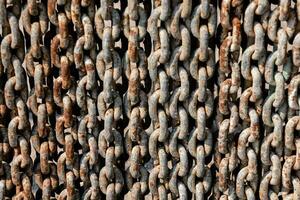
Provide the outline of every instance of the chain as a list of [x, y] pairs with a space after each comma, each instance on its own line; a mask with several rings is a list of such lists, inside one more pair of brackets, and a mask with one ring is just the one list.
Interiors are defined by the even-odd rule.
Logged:
[[148, 113], [148, 105], [146, 93], [146, 83], [149, 81], [147, 67], [147, 58], [145, 53], [144, 44], [146, 33], [147, 14], [144, 8], [143, 2], [140, 3], [136, 0], [129, 1], [123, 15], [123, 26], [124, 34], [127, 40], [128, 46], [122, 61], [122, 66], [128, 82], [128, 89], [123, 98], [125, 112], [128, 119], [128, 125], [125, 129], [125, 148], [128, 155], [128, 159], [125, 164], [126, 174], [126, 183], [129, 190], [125, 198], [132, 199], [140, 199], [144, 197], [148, 189], [148, 172], [144, 166], [145, 158], [148, 154], [148, 136], [145, 131], [145, 120]]
[[98, 139], [98, 143], [100, 155], [105, 159], [105, 164], [101, 169], [99, 175], [99, 180], [100, 190], [106, 195], [106, 199], [115, 199], [117, 195], [119, 195], [122, 190], [124, 182], [124, 178], [119, 166], [118, 165], [118, 159], [123, 153], [123, 138], [118, 129], [119, 127], [118, 121], [120, 120], [122, 113], [122, 100], [118, 86], [122, 81], [122, 65], [121, 58], [114, 44], [119, 40], [119, 35], [121, 31], [121, 18], [118, 10], [111, 0], [102, 0], [95, 16], [95, 22], [98, 36], [102, 41], [102, 49], [97, 56], [97, 71], [102, 83], [102, 91], [98, 94], [97, 101], [97, 107], [100, 119], [104, 121], [104, 128], [100, 133]]
[[282, 0], [218, 0], [127, 0], [0, 0], [0, 199], [148, 199], [220, 199], [224, 200], [247, 199], [300, 199], [300, 194], [300, 119], [299, 76], [300, 58], [300, 1]]
[[28, 96], [27, 79], [25, 71], [22, 65], [25, 53], [24, 38], [19, 27], [19, 23], [21, 11], [21, 4], [14, 2], [6, 3], [6, 7], [11, 9], [4, 11], [2, 33], [3, 37], [1, 43], [1, 56], [3, 71], [6, 77], [1, 78], [6, 79], [4, 89], [4, 97], [6, 108], [7, 119], [4, 125], [5, 127], [3, 131], [3, 147], [6, 142], [9, 148], [4, 151], [2, 155], [6, 155], [6, 159], [5, 157], [1, 159], [3, 164], [3, 176], [2, 182], [3, 186], [2, 192], [4, 197], [6, 193], [6, 185], [9, 186], [7, 190], [15, 190], [15, 194], [13, 194], [12, 198], [32, 198], [32, 184], [31, 182], [33, 162], [30, 156], [30, 141], [31, 129], [29, 121], [28, 110], [26, 103]]
[[168, 118], [168, 102], [170, 97], [169, 78], [166, 69], [167, 64], [170, 58], [170, 37], [167, 32], [168, 21], [171, 17], [170, 1], [167, 0], [163, 1], [152, 1], [152, 9], [151, 14], [148, 20], [148, 26], [147, 28], [151, 38], [151, 52], [148, 58], [148, 68], [151, 81], [151, 90], [148, 96], [149, 112], [149, 116], [151, 120], [151, 124], [147, 132], [149, 136], [149, 142], [148, 147], [151, 158], [148, 168], [149, 174], [149, 199], [167, 199], [167, 197], [170, 193], [168, 186], [169, 179], [168, 154], [168, 142], [170, 134]]
[[[216, 66], [214, 49], [215, 47], [215, 41], [214, 41], [217, 23], [217, 11], [215, 6], [209, 1], [202, 1], [201, 4], [195, 7], [191, 16], [191, 25], [192, 40], [197, 41], [197, 45], [191, 55], [190, 63], [188, 68], [194, 84], [196, 85], [191, 93], [191, 96], [188, 103], [188, 108], [190, 116], [194, 121], [188, 142], [188, 148], [189, 152], [193, 158], [193, 162], [188, 177], [188, 187], [190, 191], [196, 199], [205, 199], [210, 194], [210, 190], [212, 187], [211, 154], [213, 149], [213, 127], [209, 122], [212, 116], [214, 109], [214, 98], [213, 93], [214, 89], [211, 81], [215, 71]], [[211, 39], [213, 42], [209, 43]]]
[[219, 168], [218, 173], [219, 178], [215, 188], [215, 197], [222, 199], [233, 199], [237, 198], [234, 184], [237, 177], [234, 171], [238, 166], [237, 147], [237, 143], [238, 137], [242, 129], [242, 127], [239, 121], [239, 110], [238, 91], [241, 86], [240, 62], [241, 34], [242, 2], [237, 1], [235, 2], [226, 0], [221, 2], [221, 6], [220, 15], [222, 20], [221, 25], [222, 29], [220, 34], [221, 40], [220, 44], [219, 77], [218, 83], [219, 85], [219, 95], [218, 110], [217, 112], [219, 116], [218, 123], [219, 129], [217, 146], [216, 144], [217, 155], [215, 160], [218, 168]]

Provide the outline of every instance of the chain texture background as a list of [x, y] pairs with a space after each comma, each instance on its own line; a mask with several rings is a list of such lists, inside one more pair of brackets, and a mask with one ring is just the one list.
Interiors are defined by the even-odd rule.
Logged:
[[300, 200], [300, 0], [98, 0], [0, 0], [0, 200], [57, 199], [61, 200], [136, 199], [156, 200], [185, 199], [203, 200], [208, 199], [232, 200], [239, 199], [272, 199]]

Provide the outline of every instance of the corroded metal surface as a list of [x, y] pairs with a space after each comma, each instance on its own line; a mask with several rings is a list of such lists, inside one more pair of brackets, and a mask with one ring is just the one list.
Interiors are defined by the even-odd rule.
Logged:
[[298, 93], [300, 82], [300, 0], [292, 0], [130, 0], [0, 0], [0, 199], [109, 199], [198, 199], [219, 199], [224, 200], [247, 199], [300, 199], [300, 97]]

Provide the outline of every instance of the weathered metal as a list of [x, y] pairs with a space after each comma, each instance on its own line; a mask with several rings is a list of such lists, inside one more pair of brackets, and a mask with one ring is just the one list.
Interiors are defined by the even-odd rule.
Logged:
[[0, 0], [0, 199], [205, 199], [220, 199], [224, 200], [245, 199], [300, 199], [300, 118], [299, 114], [300, 56], [300, 0], [294, 0], [222, 0], [216, 1], [204, 0]]

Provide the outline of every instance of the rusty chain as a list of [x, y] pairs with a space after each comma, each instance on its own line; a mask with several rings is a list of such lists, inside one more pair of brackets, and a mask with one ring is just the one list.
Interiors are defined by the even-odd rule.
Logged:
[[220, 199], [224, 200], [245, 199], [300, 199], [300, 99], [298, 90], [300, 83], [300, 0], [130, 0], [0, 0], [0, 199], [154, 199]]

